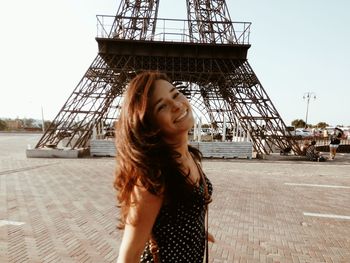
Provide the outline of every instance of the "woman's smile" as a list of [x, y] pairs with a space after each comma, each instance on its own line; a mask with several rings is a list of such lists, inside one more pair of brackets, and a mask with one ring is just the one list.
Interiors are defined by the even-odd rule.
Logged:
[[186, 116], [187, 118], [188, 112], [187, 108], [180, 116], [175, 119], [174, 123], [182, 121]]

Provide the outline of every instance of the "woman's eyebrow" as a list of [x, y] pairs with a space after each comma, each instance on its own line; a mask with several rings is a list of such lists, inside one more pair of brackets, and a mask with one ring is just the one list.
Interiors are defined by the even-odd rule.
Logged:
[[153, 108], [156, 108], [157, 104], [158, 104], [164, 99], [162, 98], [161, 98], [157, 100], [154, 105]]
[[[160, 98], [155, 102], [154, 107], [154, 109], [157, 105], [158, 104], [164, 99], [162, 98]], [[168, 92], [171, 93], [175, 90], [177, 89], [175, 87], [173, 88]]]

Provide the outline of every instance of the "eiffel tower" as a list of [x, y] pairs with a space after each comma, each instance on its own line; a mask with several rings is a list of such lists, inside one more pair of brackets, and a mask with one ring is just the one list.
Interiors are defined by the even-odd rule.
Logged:
[[73, 149], [88, 147], [93, 131], [100, 132], [104, 129], [113, 127], [119, 113], [124, 91], [128, 81], [138, 73], [145, 70], [158, 70], [167, 74], [182, 93], [187, 96], [196, 113], [204, 118], [204, 122], [210, 123], [216, 132], [222, 132], [223, 128], [233, 129], [238, 124], [249, 134], [255, 151], [261, 154], [270, 154], [275, 146], [279, 149], [292, 149], [296, 153], [301, 153], [299, 146], [286, 128], [286, 126], [247, 60], [247, 52], [250, 47], [249, 40], [251, 22], [232, 22], [225, 0], [186, 0], [187, 8], [187, 19], [168, 19], [158, 18], [159, 0], [121, 0], [116, 16], [97, 16], [98, 28], [98, 54], [70, 96], [39, 141], [35, 148], [56, 147], [60, 143]]

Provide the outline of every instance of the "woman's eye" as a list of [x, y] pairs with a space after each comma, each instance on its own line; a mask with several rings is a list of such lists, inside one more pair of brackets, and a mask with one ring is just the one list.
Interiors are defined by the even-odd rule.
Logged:
[[163, 104], [158, 107], [158, 111], [159, 111], [165, 108], [166, 106], [167, 105]]
[[175, 93], [173, 97], [174, 99], [178, 97], [180, 94], [178, 91], [177, 93]]

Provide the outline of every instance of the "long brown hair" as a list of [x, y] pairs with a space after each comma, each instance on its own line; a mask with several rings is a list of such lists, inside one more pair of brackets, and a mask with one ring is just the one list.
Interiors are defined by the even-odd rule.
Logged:
[[[121, 208], [120, 223], [119, 227], [123, 228], [126, 220], [127, 214], [131, 205], [131, 194], [135, 185], [140, 184], [153, 194], [158, 195], [162, 195], [167, 203], [171, 205], [178, 200], [188, 198], [193, 187], [188, 181], [185, 175], [181, 172], [180, 165], [176, 160], [181, 155], [172, 149], [171, 145], [167, 145], [163, 140], [155, 125], [152, 122], [150, 111], [149, 99], [152, 95], [155, 81], [162, 80], [170, 81], [166, 75], [159, 72], [152, 72], [148, 71], [139, 74], [131, 80], [124, 95], [124, 99], [119, 120], [116, 125], [116, 145], [117, 153], [116, 157], [117, 163], [116, 175], [114, 185], [117, 191], [117, 199]], [[196, 159], [200, 162], [201, 154], [197, 149], [189, 146], [189, 150], [193, 153]]]

